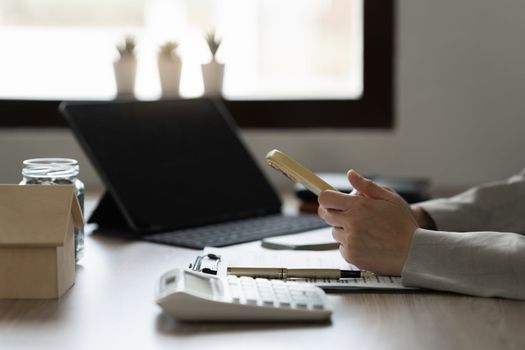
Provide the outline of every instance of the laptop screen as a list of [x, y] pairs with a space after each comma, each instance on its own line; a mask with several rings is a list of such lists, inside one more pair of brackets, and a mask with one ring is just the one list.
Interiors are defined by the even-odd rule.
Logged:
[[220, 102], [207, 99], [178, 100], [147, 102], [119, 102], [76, 104], [67, 104], [63, 107], [66, 117], [78, 140], [132, 228], [144, 232], [189, 227], [279, 212], [281, 205], [279, 198], [239, 138], [236, 128], [227, 112]]

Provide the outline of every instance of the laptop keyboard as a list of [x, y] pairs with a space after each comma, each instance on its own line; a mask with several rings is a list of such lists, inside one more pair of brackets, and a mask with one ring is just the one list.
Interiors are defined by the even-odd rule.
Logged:
[[316, 215], [303, 214], [296, 216], [285, 216], [278, 214], [267, 216], [228, 222], [173, 231], [151, 234], [144, 237], [144, 240], [153, 242], [199, 249], [201, 249], [207, 246], [214, 247], [219, 247], [252, 241], [259, 240], [263, 238], [294, 233], [326, 227], [328, 225]]

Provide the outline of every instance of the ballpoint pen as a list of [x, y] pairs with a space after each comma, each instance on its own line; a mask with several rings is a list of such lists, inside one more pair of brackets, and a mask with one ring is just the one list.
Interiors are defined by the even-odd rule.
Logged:
[[330, 269], [320, 268], [295, 268], [253, 267], [227, 267], [227, 274], [230, 275], [254, 277], [274, 279], [301, 278], [327, 278], [331, 279], [350, 278], [355, 278], [370, 277], [374, 276], [374, 273], [368, 271], [350, 270]]

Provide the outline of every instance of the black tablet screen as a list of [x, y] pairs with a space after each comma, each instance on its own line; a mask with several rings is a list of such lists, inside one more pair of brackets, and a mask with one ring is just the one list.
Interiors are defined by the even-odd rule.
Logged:
[[280, 208], [279, 198], [237, 135], [237, 130], [221, 103], [207, 99], [193, 99], [149, 102], [116, 102], [85, 104], [67, 104], [63, 107], [68, 121], [81, 145], [131, 226], [140, 231], [157, 231], [172, 228], [182, 228], [278, 212]]

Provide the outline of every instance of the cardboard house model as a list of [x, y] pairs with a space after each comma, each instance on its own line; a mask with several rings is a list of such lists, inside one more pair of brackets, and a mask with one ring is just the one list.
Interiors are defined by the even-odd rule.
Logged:
[[0, 298], [28, 298], [37, 299], [57, 298], [64, 294], [75, 282], [75, 249], [74, 228], [83, 225], [83, 219], [79, 204], [72, 186], [68, 185], [0, 185]]

